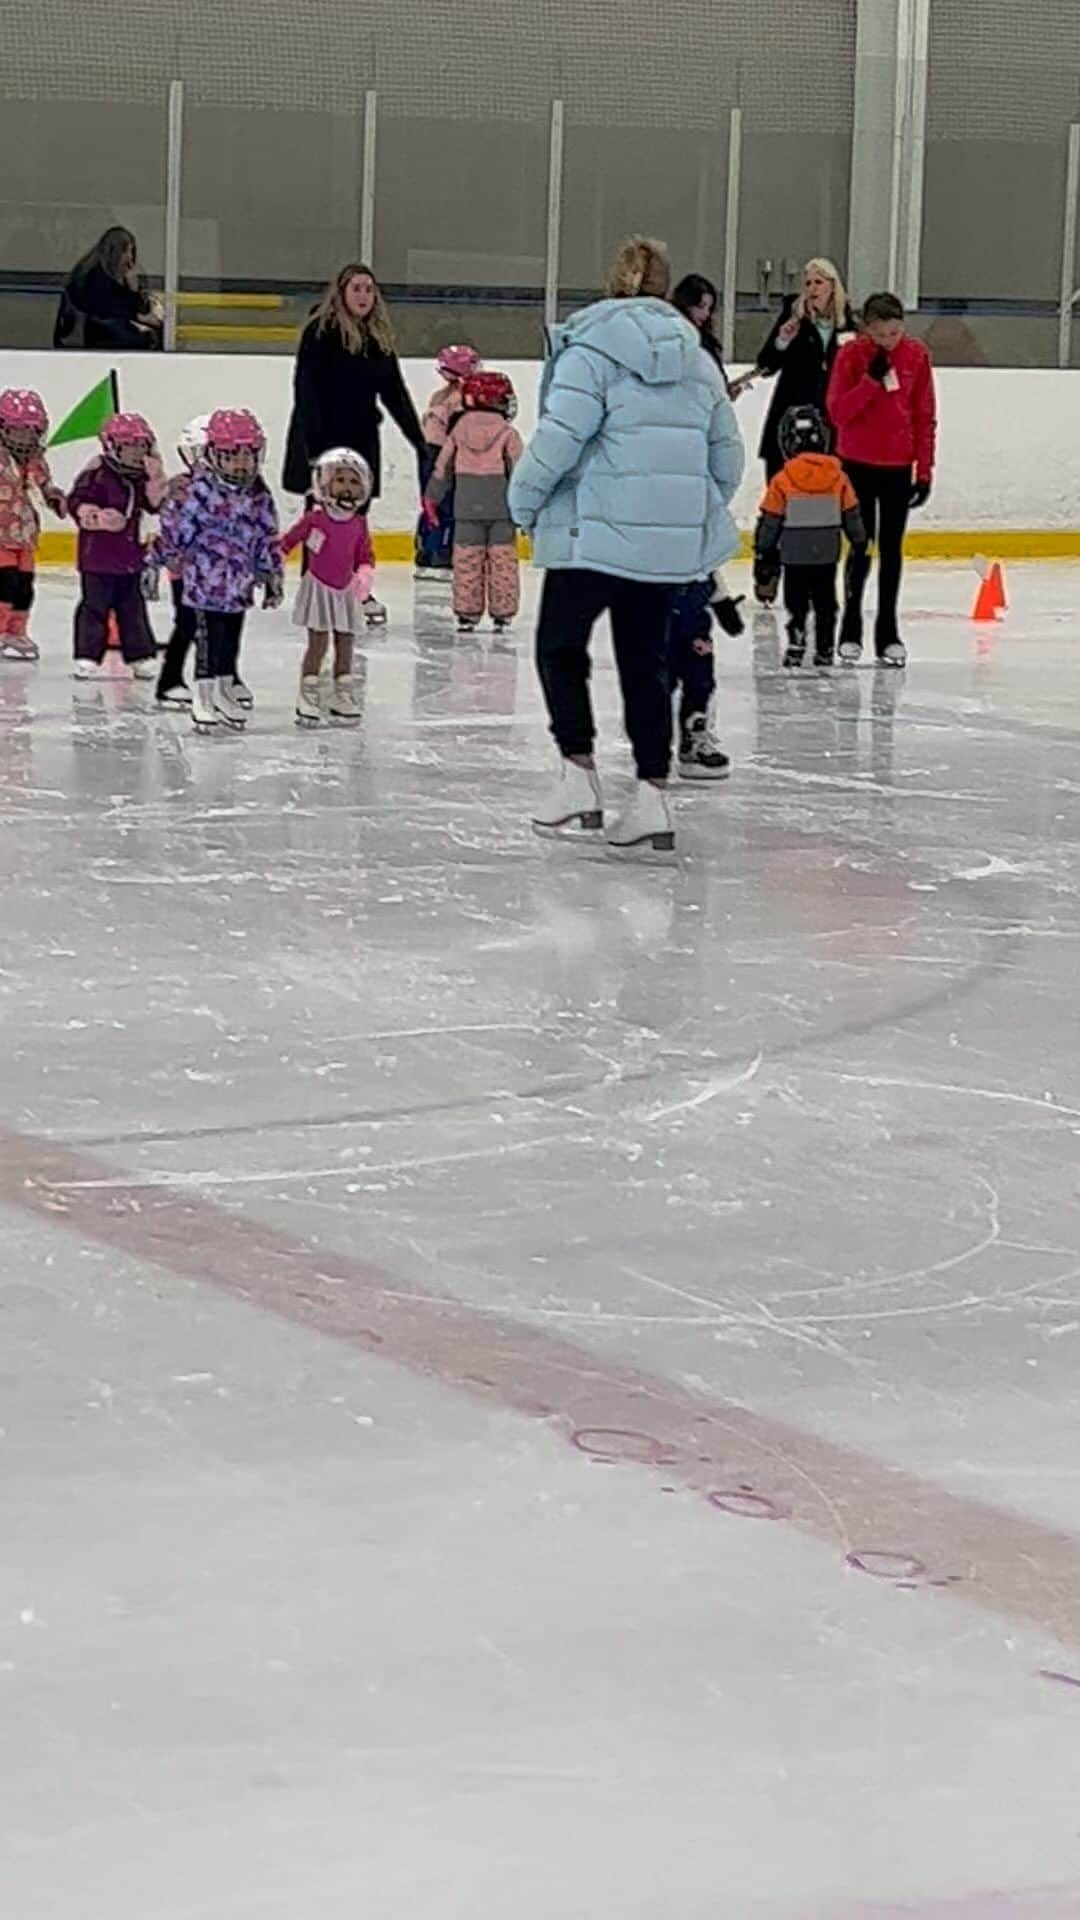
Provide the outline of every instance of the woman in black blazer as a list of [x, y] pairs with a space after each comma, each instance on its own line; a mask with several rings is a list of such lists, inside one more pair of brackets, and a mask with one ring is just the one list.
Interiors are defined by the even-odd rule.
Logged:
[[826, 390], [837, 351], [845, 338], [855, 333], [855, 322], [837, 266], [827, 259], [813, 259], [805, 266], [801, 293], [786, 298], [779, 317], [758, 354], [755, 368], [737, 384], [742, 391], [757, 378], [776, 376], [776, 387], [764, 426], [759, 451], [770, 481], [784, 464], [778, 439], [779, 423], [790, 407], [811, 404], [824, 411]]
[[283, 489], [296, 495], [310, 492], [312, 464], [321, 454], [336, 446], [348, 446], [365, 457], [373, 473], [373, 499], [379, 495], [381, 474], [380, 409], [384, 407], [418, 456], [425, 450], [421, 426], [399, 366], [390, 319], [374, 275], [363, 264], [351, 263], [342, 269], [303, 330], [295, 363], [293, 408], [288, 429], [283, 474]]

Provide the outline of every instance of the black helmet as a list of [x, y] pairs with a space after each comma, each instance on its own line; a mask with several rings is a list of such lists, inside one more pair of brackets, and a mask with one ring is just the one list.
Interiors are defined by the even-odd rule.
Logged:
[[801, 405], [787, 409], [780, 422], [778, 435], [780, 449], [786, 462], [800, 455], [814, 453], [821, 454], [829, 452], [830, 438], [828, 426], [820, 410], [812, 405]]

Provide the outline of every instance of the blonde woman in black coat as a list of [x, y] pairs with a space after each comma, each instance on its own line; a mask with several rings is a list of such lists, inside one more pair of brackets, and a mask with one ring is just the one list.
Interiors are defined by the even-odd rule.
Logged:
[[739, 393], [760, 378], [776, 377], [776, 387], [764, 426], [759, 451], [770, 481], [784, 464], [779, 445], [779, 422], [792, 406], [813, 405], [823, 412], [828, 382], [839, 347], [856, 332], [856, 325], [839, 269], [829, 259], [817, 258], [806, 263], [800, 294], [786, 297], [780, 315], [759, 351], [755, 367], [736, 384]]
[[[839, 347], [856, 332], [855, 321], [838, 267], [828, 258], [814, 258], [804, 268], [801, 291], [785, 299], [781, 313], [759, 351], [755, 366], [734, 385], [731, 393], [736, 397], [761, 378], [775, 378], [776, 386], [763, 429], [759, 453], [765, 465], [767, 479], [771, 481], [785, 463], [779, 444], [779, 424], [790, 408], [811, 404], [824, 414], [828, 382]], [[757, 599], [768, 606], [775, 600], [780, 576], [772, 559], [761, 561], [755, 573], [755, 591]]]
[[[347, 446], [362, 454], [373, 475], [372, 500], [379, 496], [381, 477], [381, 409], [385, 409], [419, 458], [426, 449], [421, 426], [399, 366], [389, 314], [374, 274], [360, 262], [343, 267], [302, 332], [295, 365], [294, 402], [287, 435], [282, 481], [285, 491], [305, 496], [310, 492], [312, 466], [319, 456], [333, 447]], [[374, 601], [365, 609], [370, 623], [379, 623], [386, 613]]]

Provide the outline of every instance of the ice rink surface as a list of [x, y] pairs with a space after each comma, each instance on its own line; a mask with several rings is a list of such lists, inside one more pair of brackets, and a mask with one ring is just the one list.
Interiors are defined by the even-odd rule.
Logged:
[[[38, 668], [0, 667], [2, 1290], [0, 1294], [0, 1912], [14, 1920], [1069, 1920], [1080, 1914], [1080, 1046], [1080, 569], [1012, 568], [1010, 616], [996, 631], [969, 626], [970, 569], [913, 569], [907, 590], [910, 672], [782, 676], [774, 622], [720, 645], [720, 730], [736, 761], [731, 786], [676, 792], [681, 861], [667, 871], [533, 839], [526, 819], [552, 768], [524, 616], [510, 645], [461, 641], [400, 570], [379, 576], [393, 624], [367, 646], [359, 728], [299, 734], [292, 721], [299, 646], [284, 614], [253, 617], [243, 663], [259, 704], [246, 736], [203, 740], [124, 678], [81, 687], [69, 680], [71, 582], [41, 583]], [[606, 637], [595, 676], [610, 799], [628, 777]]]

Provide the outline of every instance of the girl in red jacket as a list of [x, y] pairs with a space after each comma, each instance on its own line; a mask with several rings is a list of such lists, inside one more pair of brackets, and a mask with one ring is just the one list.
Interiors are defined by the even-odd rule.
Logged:
[[[909, 512], [924, 505], [931, 493], [936, 445], [936, 401], [932, 363], [927, 348], [905, 334], [903, 305], [893, 294], [874, 294], [863, 308], [864, 334], [839, 351], [827, 393], [827, 411], [836, 430], [838, 452], [854, 486], [868, 538], [879, 550], [878, 608], [875, 629], [875, 652], [880, 664], [903, 668], [907, 656], [897, 628], [897, 604], [902, 568], [902, 545]], [[846, 598], [838, 649], [839, 660], [857, 664], [862, 652], [862, 600], [871, 562], [867, 548], [850, 552], [845, 577]]]

